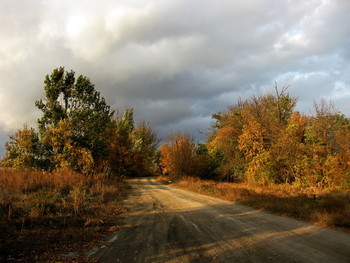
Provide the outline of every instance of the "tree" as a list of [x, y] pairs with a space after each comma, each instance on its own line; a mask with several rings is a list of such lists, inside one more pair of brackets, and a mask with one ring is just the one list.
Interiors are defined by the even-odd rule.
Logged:
[[211, 116], [216, 121], [212, 126], [212, 131], [206, 136], [208, 137], [207, 142], [208, 153], [210, 157], [210, 162], [212, 167], [215, 167], [215, 172], [218, 178], [217, 179], [235, 182], [244, 180], [245, 166], [245, 160], [244, 156], [238, 147], [239, 142], [239, 138], [242, 134], [243, 128], [246, 123], [242, 115], [242, 111], [247, 105], [248, 101], [243, 101], [239, 100], [236, 104], [229, 106], [226, 112], [220, 112]]
[[243, 156], [238, 147], [238, 141], [243, 129], [239, 128], [231, 126], [224, 126], [216, 131], [216, 134], [208, 144], [208, 151], [210, 155], [212, 160], [217, 164], [216, 170], [220, 175], [220, 179], [232, 182], [242, 181], [244, 172], [244, 163]]
[[142, 176], [156, 173], [157, 168], [158, 150], [157, 148], [158, 144], [157, 134], [152, 129], [149, 124], [142, 122], [135, 127], [133, 113], [133, 109], [131, 108], [125, 110], [122, 116], [117, 115], [117, 117], [108, 128], [106, 134], [106, 141], [108, 145], [108, 156], [106, 157], [104, 162], [105, 172], [111, 176], [123, 177], [124, 176]]
[[[66, 72], [62, 66], [54, 70], [50, 76], [46, 76], [45, 81], [45, 95], [43, 99], [36, 101], [36, 106], [43, 112], [43, 116], [38, 120], [40, 134], [44, 141], [49, 142], [50, 140], [44, 137], [51, 133], [46, 132], [58, 127], [60, 121], [64, 121], [68, 126], [70, 137], [72, 144], [77, 151], [84, 152], [91, 155], [96, 168], [100, 166], [100, 164], [107, 153], [107, 147], [104, 136], [107, 128], [111, 121], [114, 112], [110, 110], [110, 106], [107, 105], [104, 98], [94, 88], [94, 86], [87, 77], [79, 76], [76, 80], [74, 71]], [[54, 159], [53, 154], [52, 144], [46, 144], [47, 159]], [[70, 158], [68, 154], [65, 158]]]
[[55, 168], [68, 168], [84, 174], [89, 174], [93, 173], [94, 169], [94, 161], [92, 157], [91, 153], [88, 149], [77, 146], [74, 142], [73, 138], [73, 134], [70, 128], [70, 122], [61, 119], [57, 125], [51, 127], [45, 131], [44, 141], [43, 141], [46, 145], [50, 145], [52, 153], [50, 156], [51, 158], [51, 162]]
[[264, 145], [264, 139], [265, 129], [261, 125], [261, 124], [256, 121], [252, 121], [248, 123], [243, 127], [243, 131], [239, 139], [239, 143], [238, 147], [240, 151], [242, 151], [246, 159], [247, 163], [247, 167], [246, 176], [249, 182], [260, 181], [263, 177], [265, 182], [267, 180], [262, 172], [263, 170], [264, 161], [266, 161], [266, 157], [267, 150]]
[[41, 152], [41, 147], [38, 133], [32, 128], [30, 128], [26, 125], [24, 125], [23, 129], [19, 129], [15, 134], [10, 136], [10, 140], [5, 144], [5, 150], [6, 148], [5, 156], [2, 161], [2, 165], [5, 166], [24, 169], [30, 168], [34, 168], [42, 165]]
[[271, 161], [268, 169], [274, 171], [272, 178], [275, 183], [292, 183], [296, 182], [300, 185], [304, 185], [305, 179], [304, 181], [305, 173], [308, 168], [306, 164], [309, 162], [306, 145], [305, 144], [305, 132], [307, 124], [307, 117], [296, 111], [289, 118], [287, 126], [283, 129], [270, 150], [271, 156]]
[[159, 155], [157, 148], [157, 135], [148, 124], [142, 122], [135, 127], [133, 109], [126, 109], [121, 118], [118, 114], [114, 120], [114, 113], [106, 103], [104, 98], [95, 90], [94, 86], [87, 77], [79, 76], [76, 80], [74, 71], [66, 72], [62, 66], [45, 77], [44, 97], [34, 103], [44, 113], [38, 121], [39, 132], [26, 126], [10, 137], [10, 141], [6, 144], [6, 156], [2, 161], [4, 165], [14, 167], [37, 168], [51, 170], [62, 168], [67, 168], [85, 174], [89, 174], [101, 172], [113, 176], [142, 175], [154, 173]]
[[157, 167], [156, 161], [157, 157], [158, 149], [157, 151], [158, 145], [158, 141], [156, 132], [152, 129], [150, 125], [142, 121], [132, 132], [133, 149], [132, 150], [134, 154], [135, 166], [137, 173], [141, 175], [154, 174], [156, 173]]
[[212, 131], [208, 136], [208, 146], [209, 152], [212, 158], [216, 159], [219, 166], [217, 170], [222, 177], [229, 181], [241, 181], [247, 179], [251, 181], [273, 181], [279, 176], [276, 176], [277, 170], [274, 169], [274, 160], [272, 156], [272, 150], [286, 127], [291, 116], [296, 103], [296, 99], [288, 95], [286, 86], [279, 91], [276, 84], [275, 89], [275, 94], [270, 93], [265, 95], [254, 96], [244, 101], [239, 100], [236, 104], [230, 106], [226, 112], [214, 114], [213, 117], [216, 121], [212, 127]]
[[45, 78], [44, 84], [45, 98], [39, 100], [34, 103], [43, 112], [43, 116], [38, 120], [39, 126], [39, 131], [42, 133], [52, 125], [54, 126], [58, 124], [59, 121], [68, 117], [69, 105], [70, 99], [75, 81], [74, 72], [65, 72], [64, 67], [59, 67], [61, 68], [54, 69], [50, 76], [48, 74]]
[[197, 168], [201, 167], [197, 153], [197, 148], [193, 140], [189, 135], [185, 134], [180, 134], [178, 135], [173, 135], [170, 142], [163, 144], [160, 149], [161, 153], [161, 165], [163, 168], [163, 173], [171, 175], [172, 177], [195, 176], [199, 176], [200, 169]]
[[281, 130], [283, 130], [288, 123], [288, 121], [293, 112], [297, 100], [286, 93], [286, 88], [283, 88], [280, 93], [276, 87], [276, 95], [271, 93], [266, 95], [254, 96], [246, 102], [241, 112], [245, 124], [253, 122], [257, 122], [264, 130], [264, 143], [267, 148], [269, 148], [279, 136]]
[[349, 173], [347, 169], [349, 166], [349, 161], [348, 157], [350, 121], [335, 108], [332, 102], [327, 102], [323, 99], [319, 104], [315, 103], [315, 115], [310, 117], [308, 125], [306, 129], [306, 143], [309, 149], [310, 168], [307, 174], [307, 180], [309, 185], [318, 186], [330, 186], [343, 184], [347, 183], [341, 179], [349, 178]]
[[108, 128], [106, 132], [106, 139], [108, 146], [108, 154], [103, 163], [104, 167], [104, 172], [110, 176], [121, 177], [135, 175], [134, 160], [134, 156], [132, 150], [133, 143], [131, 135], [134, 128], [133, 109], [125, 109], [122, 118], [118, 115]]

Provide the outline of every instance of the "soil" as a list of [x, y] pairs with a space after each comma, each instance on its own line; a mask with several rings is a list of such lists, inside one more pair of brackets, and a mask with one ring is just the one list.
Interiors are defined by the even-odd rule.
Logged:
[[150, 177], [128, 180], [132, 188], [132, 193], [124, 203], [129, 213], [125, 218], [121, 228], [117, 231], [99, 248], [89, 251], [88, 256], [97, 258], [102, 262], [228, 262], [350, 262], [350, 234], [334, 229], [327, 228], [289, 218], [266, 213], [218, 199], [190, 192], [159, 183]]

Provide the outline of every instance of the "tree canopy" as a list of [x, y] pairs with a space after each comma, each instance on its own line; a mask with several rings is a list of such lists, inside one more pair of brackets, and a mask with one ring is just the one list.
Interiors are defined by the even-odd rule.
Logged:
[[14, 167], [42, 169], [53, 169], [66, 168], [86, 174], [100, 172], [105, 172], [106, 174], [122, 176], [130, 174], [135, 175], [153, 172], [157, 150], [157, 135], [145, 122], [135, 126], [132, 109], [125, 110], [122, 118], [115, 116], [115, 112], [106, 102], [88, 78], [81, 75], [76, 79], [74, 71], [67, 71], [62, 67], [53, 70], [51, 74], [45, 77], [43, 98], [36, 101], [35, 105], [43, 112], [38, 121], [38, 132], [26, 126], [10, 137], [10, 141], [6, 145], [6, 153], [2, 161], [3, 165]]
[[[333, 104], [323, 100], [319, 104], [315, 103], [315, 114], [310, 116], [304, 115], [295, 110], [297, 99], [289, 95], [286, 87], [279, 90], [276, 85], [275, 92], [257, 96], [253, 96], [248, 99], [229, 106], [226, 111], [213, 114], [214, 122], [210, 131], [207, 135], [207, 142], [199, 147], [187, 140], [187, 144], [182, 143], [181, 137], [166, 143], [161, 147], [163, 172], [175, 175], [196, 176], [234, 182], [292, 184], [302, 187], [350, 187], [350, 120], [334, 108]], [[190, 151], [196, 157], [196, 147], [200, 148], [202, 164], [196, 170], [184, 173], [180, 170], [195, 157], [189, 157]], [[191, 145], [192, 152], [179, 145]], [[202, 169], [204, 164], [207, 169]], [[191, 167], [197, 166], [191, 163]]]

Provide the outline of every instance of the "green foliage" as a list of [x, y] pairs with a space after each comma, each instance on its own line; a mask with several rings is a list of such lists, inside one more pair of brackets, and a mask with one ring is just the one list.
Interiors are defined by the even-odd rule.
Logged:
[[157, 135], [148, 124], [142, 122], [135, 128], [133, 113], [133, 109], [125, 110], [122, 118], [113, 119], [114, 113], [106, 103], [104, 98], [95, 89], [89, 78], [80, 75], [76, 80], [74, 71], [67, 72], [61, 66], [45, 77], [44, 97], [34, 104], [43, 112], [42, 116], [38, 121], [38, 133], [32, 128], [25, 127], [12, 136], [6, 146], [6, 155], [2, 162], [5, 166], [27, 168], [36, 168], [50, 170], [65, 168], [87, 175], [101, 172], [114, 176], [137, 175], [151, 174], [155, 172], [157, 153]]
[[[74, 71], [66, 72], [62, 67], [54, 70], [50, 76], [46, 76], [45, 81], [45, 94], [44, 98], [35, 102], [36, 106], [43, 112], [43, 116], [38, 120], [40, 135], [46, 143], [46, 147], [47, 159], [55, 160], [53, 163], [53, 169], [61, 166], [63, 162], [70, 163], [70, 167], [77, 171], [83, 170], [78, 163], [73, 156], [82, 157], [88, 162], [91, 169], [91, 163], [96, 163], [96, 169], [107, 153], [107, 146], [104, 139], [105, 131], [110, 123], [113, 112], [106, 103], [104, 98], [95, 90], [94, 86], [87, 77], [79, 76], [76, 80]], [[62, 145], [58, 153], [56, 149], [52, 149], [52, 135], [59, 126], [60, 121], [65, 121], [70, 144]], [[61, 159], [65, 156], [66, 160], [57, 161], [57, 152]], [[60, 152], [67, 153], [64, 155]]]
[[157, 135], [147, 123], [143, 122], [135, 126], [132, 108], [125, 110], [122, 117], [118, 116], [116, 120], [114, 120], [108, 129], [106, 134], [106, 138], [108, 146], [108, 155], [103, 162], [105, 173], [111, 176], [143, 176], [157, 173], [156, 168], [157, 170], [158, 149], [157, 151], [158, 144]]
[[103, 162], [105, 173], [110, 176], [124, 176], [135, 175], [134, 167], [133, 163], [132, 142], [131, 134], [134, 126], [133, 113], [133, 109], [126, 109], [121, 119], [118, 115], [116, 120], [113, 121], [107, 130], [106, 135], [108, 146], [108, 155]]
[[147, 175], [147, 174], [151, 175], [157, 173], [157, 163], [158, 145], [158, 141], [156, 132], [152, 130], [149, 124], [145, 123], [146, 122], [142, 122], [136, 126], [131, 135], [132, 136], [133, 146], [132, 152], [134, 153], [135, 165], [136, 170], [139, 175]]

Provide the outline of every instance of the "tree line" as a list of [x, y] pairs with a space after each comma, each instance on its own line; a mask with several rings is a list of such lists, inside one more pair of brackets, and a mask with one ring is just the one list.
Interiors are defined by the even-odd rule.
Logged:
[[298, 99], [289, 95], [286, 88], [279, 89], [275, 86], [275, 92], [239, 100], [225, 111], [212, 114], [213, 123], [204, 143], [196, 143], [188, 134], [176, 134], [158, 150], [158, 141], [156, 132], [145, 121], [135, 124], [132, 107], [121, 114], [112, 109], [87, 77], [81, 75], [76, 78], [74, 71], [67, 71], [61, 66], [45, 77], [43, 98], [35, 102], [36, 107], [42, 111], [42, 115], [39, 119], [37, 130], [26, 125], [11, 136], [5, 146], [6, 152], [1, 161], [2, 166], [24, 169], [48, 170], [67, 169], [84, 174], [104, 173], [109, 176], [132, 176], [154, 175], [160, 171], [173, 177], [191, 176], [231, 182], [293, 184], [302, 187], [335, 187], [348, 188], [350, 184], [350, 119], [336, 109], [332, 103], [324, 100], [314, 105], [315, 113], [311, 115], [304, 115], [294, 109]]
[[1, 162], [2, 166], [24, 169], [55, 170], [63, 168], [72, 170], [84, 174], [103, 173], [109, 176], [126, 176], [130, 175], [137, 176], [153, 174], [157, 171], [158, 147], [157, 133], [145, 122], [135, 123], [132, 108], [125, 110], [122, 115], [112, 109], [87, 77], [81, 75], [76, 78], [74, 71], [67, 71], [62, 67], [53, 70], [51, 74], [46, 76], [44, 83], [44, 94], [43, 98], [35, 102], [36, 107], [42, 111], [42, 115], [38, 122], [37, 130], [26, 125], [11, 136], [5, 147], [5, 155]]
[[240, 100], [236, 103], [228, 107], [226, 111], [211, 115], [214, 121], [210, 130], [207, 134], [205, 143], [198, 144], [189, 136], [185, 134], [174, 135], [171, 140], [161, 146], [161, 165], [164, 173], [173, 177], [182, 176], [193, 176], [231, 182], [291, 184], [302, 187], [333, 187], [348, 188], [350, 184], [350, 120], [336, 109], [332, 103], [324, 100], [314, 105], [315, 113], [308, 116], [295, 110], [297, 98], [290, 96], [286, 88], [278, 89], [276, 85], [275, 93], [253, 96], [246, 100]]

